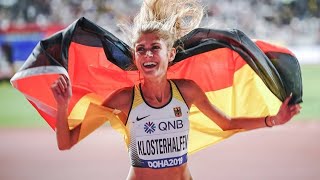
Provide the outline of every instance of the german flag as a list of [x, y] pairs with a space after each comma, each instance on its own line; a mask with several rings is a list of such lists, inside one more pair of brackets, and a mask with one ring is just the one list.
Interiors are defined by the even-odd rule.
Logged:
[[[50, 86], [60, 74], [66, 75], [71, 82], [73, 95], [70, 103], [68, 120], [70, 129], [82, 124], [80, 134], [79, 141], [103, 124], [109, 121], [113, 128], [123, 134], [127, 144], [130, 137], [127, 129], [120, 119], [116, 110], [101, 106], [102, 100], [108, 97], [114, 91], [124, 87], [131, 87], [141, 81], [139, 74], [136, 70], [128, 70], [132, 63], [132, 56], [130, 47], [106, 30], [84, 18], [80, 18], [65, 29], [44, 40], [40, 41], [21, 68], [11, 80], [12, 85], [22, 93], [51, 127], [55, 129], [55, 118], [57, 107]], [[210, 101], [222, 111], [232, 117], [258, 117], [275, 114], [278, 110], [282, 101], [293, 92], [292, 104], [302, 102], [302, 81], [299, 63], [294, 54], [285, 48], [277, 46], [261, 41], [253, 41], [239, 30], [225, 30], [204, 29], [198, 28], [175, 42], [178, 52], [172, 66], [168, 70], [168, 79], [174, 79], [181, 78], [194, 80], [205, 92]], [[215, 123], [204, 115], [195, 107], [191, 107], [190, 118], [189, 153], [195, 152], [243, 130], [222, 131]]]

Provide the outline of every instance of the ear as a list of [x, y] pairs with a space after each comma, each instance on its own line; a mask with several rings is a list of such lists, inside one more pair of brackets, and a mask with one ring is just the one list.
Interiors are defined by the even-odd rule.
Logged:
[[175, 59], [176, 53], [176, 49], [175, 48], [171, 48], [171, 49], [168, 54], [169, 58], [169, 62], [171, 62]]

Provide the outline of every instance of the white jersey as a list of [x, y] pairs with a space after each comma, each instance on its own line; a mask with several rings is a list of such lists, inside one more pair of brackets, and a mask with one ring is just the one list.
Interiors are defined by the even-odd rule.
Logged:
[[173, 81], [169, 81], [171, 89], [171, 97], [168, 103], [161, 107], [153, 107], [144, 100], [142, 91], [141, 90], [141, 84], [134, 87], [134, 95], [126, 126], [128, 127], [130, 136], [129, 153], [132, 166], [137, 167], [153, 168], [157, 169], [178, 166], [184, 164], [187, 160], [188, 143], [189, 123], [188, 117], [189, 115], [189, 109], [177, 87]]

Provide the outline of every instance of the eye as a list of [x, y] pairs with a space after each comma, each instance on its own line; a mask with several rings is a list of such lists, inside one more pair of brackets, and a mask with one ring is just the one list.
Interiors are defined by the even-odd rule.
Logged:
[[152, 46], [152, 50], [155, 51], [160, 50], [162, 48], [160, 46], [156, 45], [154, 46]]
[[136, 50], [137, 52], [141, 54], [142, 53], [146, 50], [145, 49], [144, 47], [138, 47]]

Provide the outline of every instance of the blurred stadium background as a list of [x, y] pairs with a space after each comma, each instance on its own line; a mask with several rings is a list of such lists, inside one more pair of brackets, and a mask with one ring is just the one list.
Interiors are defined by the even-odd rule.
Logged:
[[[63, 155], [57, 153], [55, 146], [54, 134], [48, 126], [20, 93], [11, 87], [8, 81], [14, 73], [28, 57], [39, 40], [43, 39], [64, 28], [77, 19], [83, 16], [103, 27], [121, 39], [126, 41], [116, 24], [125, 21], [131, 21], [143, 0], [19, 0], [0, 0], [0, 121], [0, 179], [64, 179], [54, 175], [49, 178], [44, 174], [53, 172], [43, 168], [41, 172], [27, 167], [29, 162], [36, 164], [35, 168], [40, 168], [46, 164], [67, 162], [64, 166], [68, 178], [86, 179], [92, 176], [81, 176], [85, 174], [71, 169], [75, 160], [89, 162], [92, 158], [92, 168], [85, 166], [100, 176], [92, 179], [101, 179], [108, 176], [103, 173], [106, 169], [98, 169], [95, 164], [104, 165], [105, 161], [115, 160], [93, 156], [80, 154], [84, 152], [90, 154], [91, 146], [98, 148], [107, 148], [96, 144], [103, 144], [104, 139], [109, 137], [101, 135], [100, 131], [81, 144], [79, 148]], [[294, 120], [286, 131], [296, 138], [305, 135], [309, 139], [320, 133], [320, 97], [319, 93], [320, 83], [320, 0], [202, 0], [206, 10], [206, 15], [203, 20], [201, 27], [208, 27], [217, 29], [236, 28], [241, 30], [251, 38], [264, 40], [288, 47], [297, 57], [301, 65], [304, 91], [303, 111]], [[266, 170], [257, 171], [254, 175], [246, 174], [247, 169], [243, 168], [243, 172], [236, 172], [240, 176], [233, 176], [239, 179], [286, 179], [282, 177], [293, 179], [320, 179], [319, 167], [320, 157], [319, 152], [320, 144], [316, 143], [311, 147], [311, 142], [302, 139], [307, 147], [313, 148], [312, 154], [308, 149], [300, 149], [294, 146], [301, 146], [295, 142], [290, 145], [297, 150], [293, 154], [294, 158], [302, 154], [311, 160], [305, 162], [308, 167], [293, 167], [289, 165], [290, 172], [283, 174], [279, 173], [274, 175], [265, 176]], [[33, 162], [35, 148], [50, 151], [47, 156], [43, 155], [35, 158], [38, 163]], [[39, 143], [31, 143], [32, 147], [28, 148], [22, 142], [35, 140], [34, 134], [48, 138], [43, 140], [36, 139]], [[294, 128], [296, 124], [308, 130], [301, 132]], [[212, 179], [200, 175], [200, 170], [193, 168], [201, 179]], [[273, 165], [267, 169], [278, 172], [279, 166]], [[117, 170], [113, 174], [122, 173], [122, 177], [114, 179], [123, 179], [126, 172]], [[261, 138], [265, 130], [251, 136]], [[29, 157], [16, 155], [25, 150]], [[281, 134], [281, 129], [272, 132], [277, 135]], [[223, 174], [220, 178], [227, 177], [234, 179], [230, 175]], [[229, 146], [227, 142], [225, 146], [232, 148], [237, 142]], [[59, 169], [59, 165], [53, 166], [48, 167]], [[264, 155], [255, 154], [257, 159]], [[267, 137], [269, 143], [275, 140]], [[297, 176], [290, 176], [294, 170]], [[118, 150], [123, 153], [126, 158], [125, 150]], [[74, 153], [86, 158], [81, 159]], [[128, 160], [120, 158], [122, 163]], [[310, 169], [302, 172], [301, 168]], [[240, 138], [232, 141], [241, 141], [241, 134]], [[229, 168], [226, 164], [220, 167]], [[242, 163], [249, 162], [245, 158]], [[94, 143], [98, 138], [100, 143]], [[124, 163], [125, 170], [128, 163]], [[84, 167], [78, 165], [79, 170]], [[110, 176], [109, 180], [117, 176]], [[268, 153], [259, 149], [259, 152]], [[241, 154], [245, 157], [249, 154]], [[300, 132], [300, 134], [291, 132]], [[112, 138], [116, 138], [108, 134]], [[256, 168], [253, 164], [252, 168]]]

